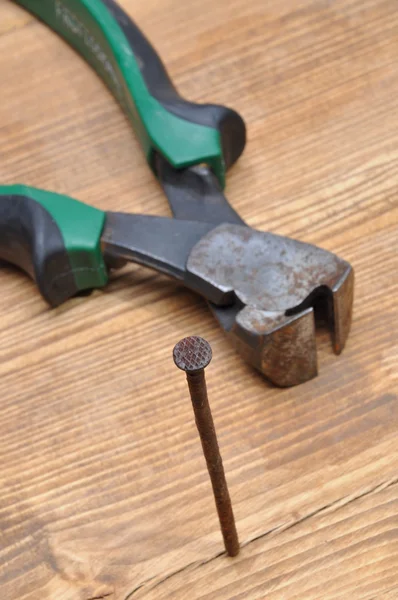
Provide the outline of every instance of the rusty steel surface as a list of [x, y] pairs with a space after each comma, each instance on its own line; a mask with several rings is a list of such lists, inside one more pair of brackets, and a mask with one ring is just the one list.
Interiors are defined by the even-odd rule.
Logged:
[[201, 337], [193, 336], [182, 339], [175, 347], [172, 355], [176, 366], [186, 372], [190, 395], [195, 416], [195, 420], [200, 437], [205, 458], [212, 485], [215, 501], [226, 551], [231, 558], [239, 553], [240, 546], [230, 497], [212, 415], [208, 399], [207, 389], [204, 370], [211, 360], [212, 356], [212, 351], [209, 343]]
[[225, 308], [212, 305], [213, 311], [241, 354], [276, 385], [287, 386], [303, 382], [317, 375], [316, 342], [315, 338], [314, 305], [322, 306], [329, 325], [333, 333], [334, 352], [340, 353], [344, 347], [351, 325], [354, 277], [352, 268], [349, 264], [332, 253], [315, 246], [284, 237], [232, 224], [224, 224], [214, 229], [200, 240], [191, 253], [186, 267], [191, 277], [201, 281], [204, 288], [220, 290], [217, 304], [231, 305]]

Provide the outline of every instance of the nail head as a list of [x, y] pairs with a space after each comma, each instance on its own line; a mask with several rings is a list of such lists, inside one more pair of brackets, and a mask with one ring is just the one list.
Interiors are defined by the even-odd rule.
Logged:
[[210, 344], [204, 339], [198, 336], [189, 336], [177, 343], [173, 351], [173, 358], [175, 363], [178, 368], [188, 373], [201, 370], [207, 367], [212, 358], [212, 350]]

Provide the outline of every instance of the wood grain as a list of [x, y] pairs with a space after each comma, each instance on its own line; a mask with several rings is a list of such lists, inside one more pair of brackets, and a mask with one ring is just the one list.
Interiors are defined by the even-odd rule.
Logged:
[[[0, 270], [0, 593], [5, 600], [183, 599], [230, 600], [395, 600], [398, 596], [397, 556], [398, 446], [397, 357], [398, 35], [397, 0], [194, 0], [190, 2], [121, 0], [121, 4], [139, 22], [162, 55], [179, 89], [191, 100], [227, 103], [243, 113], [250, 133], [247, 151], [229, 176], [227, 195], [251, 225], [321, 245], [350, 261], [357, 272], [354, 326], [344, 355], [333, 356], [327, 331], [317, 333], [320, 376], [304, 385], [284, 391], [271, 387], [235, 354], [200, 299], [169, 280], [135, 265], [115, 274], [107, 289], [50, 312], [27, 277], [5, 265]], [[89, 68], [59, 39], [9, 0], [0, 3], [0, 70], [2, 78], [0, 110], [0, 180], [5, 183], [22, 182], [68, 194], [104, 209], [169, 214], [167, 205], [117, 104]], [[171, 351], [176, 340], [191, 333], [205, 336], [213, 345], [214, 359], [208, 371], [209, 393], [243, 548], [238, 560], [226, 559], [183, 375], [172, 367]]]

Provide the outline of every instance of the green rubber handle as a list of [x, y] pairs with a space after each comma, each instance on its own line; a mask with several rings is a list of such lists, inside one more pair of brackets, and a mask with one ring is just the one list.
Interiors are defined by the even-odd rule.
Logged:
[[244, 122], [236, 112], [225, 107], [213, 105], [196, 105], [186, 101], [178, 95], [158, 55], [136, 25], [114, 0], [14, 0], [42, 20], [58, 33], [88, 61], [107, 84], [124, 109], [132, 123], [150, 165], [154, 168], [154, 153], [161, 153], [174, 168], [183, 168], [196, 164], [205, 163], [210, 165], [223, 187], [225, 183], [225, 171], [241, 154], [245, 145], [246, 133]]
[[103, 287], [109, 280], [101, 249], [101, 235], [105, 225], [106, 213], [68, 197], [20, 185], [0, 186], [0, 258], [18, 266], [27, 272], [36, 282], [42, 295], [51, 306], [57, 306], [83, 290]]

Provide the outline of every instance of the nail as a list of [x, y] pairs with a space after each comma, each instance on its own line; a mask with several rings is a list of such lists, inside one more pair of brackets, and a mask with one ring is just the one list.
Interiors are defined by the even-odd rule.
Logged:
[[231, 501], [228, 489], [212, 416], [208, 400], [207, 390], [204, 371], [212, 359], [212, 352], [210, 344], [201, 337], [192, 336], [183, 339], [174, 347], [173, 356], [176, 366], [185, 372], [187, 379], [197, 427], [199, 433], [206, 462], [211, 481], [225, 547], [229, 556], [236, 556], [239, 552], [239, 543]]

